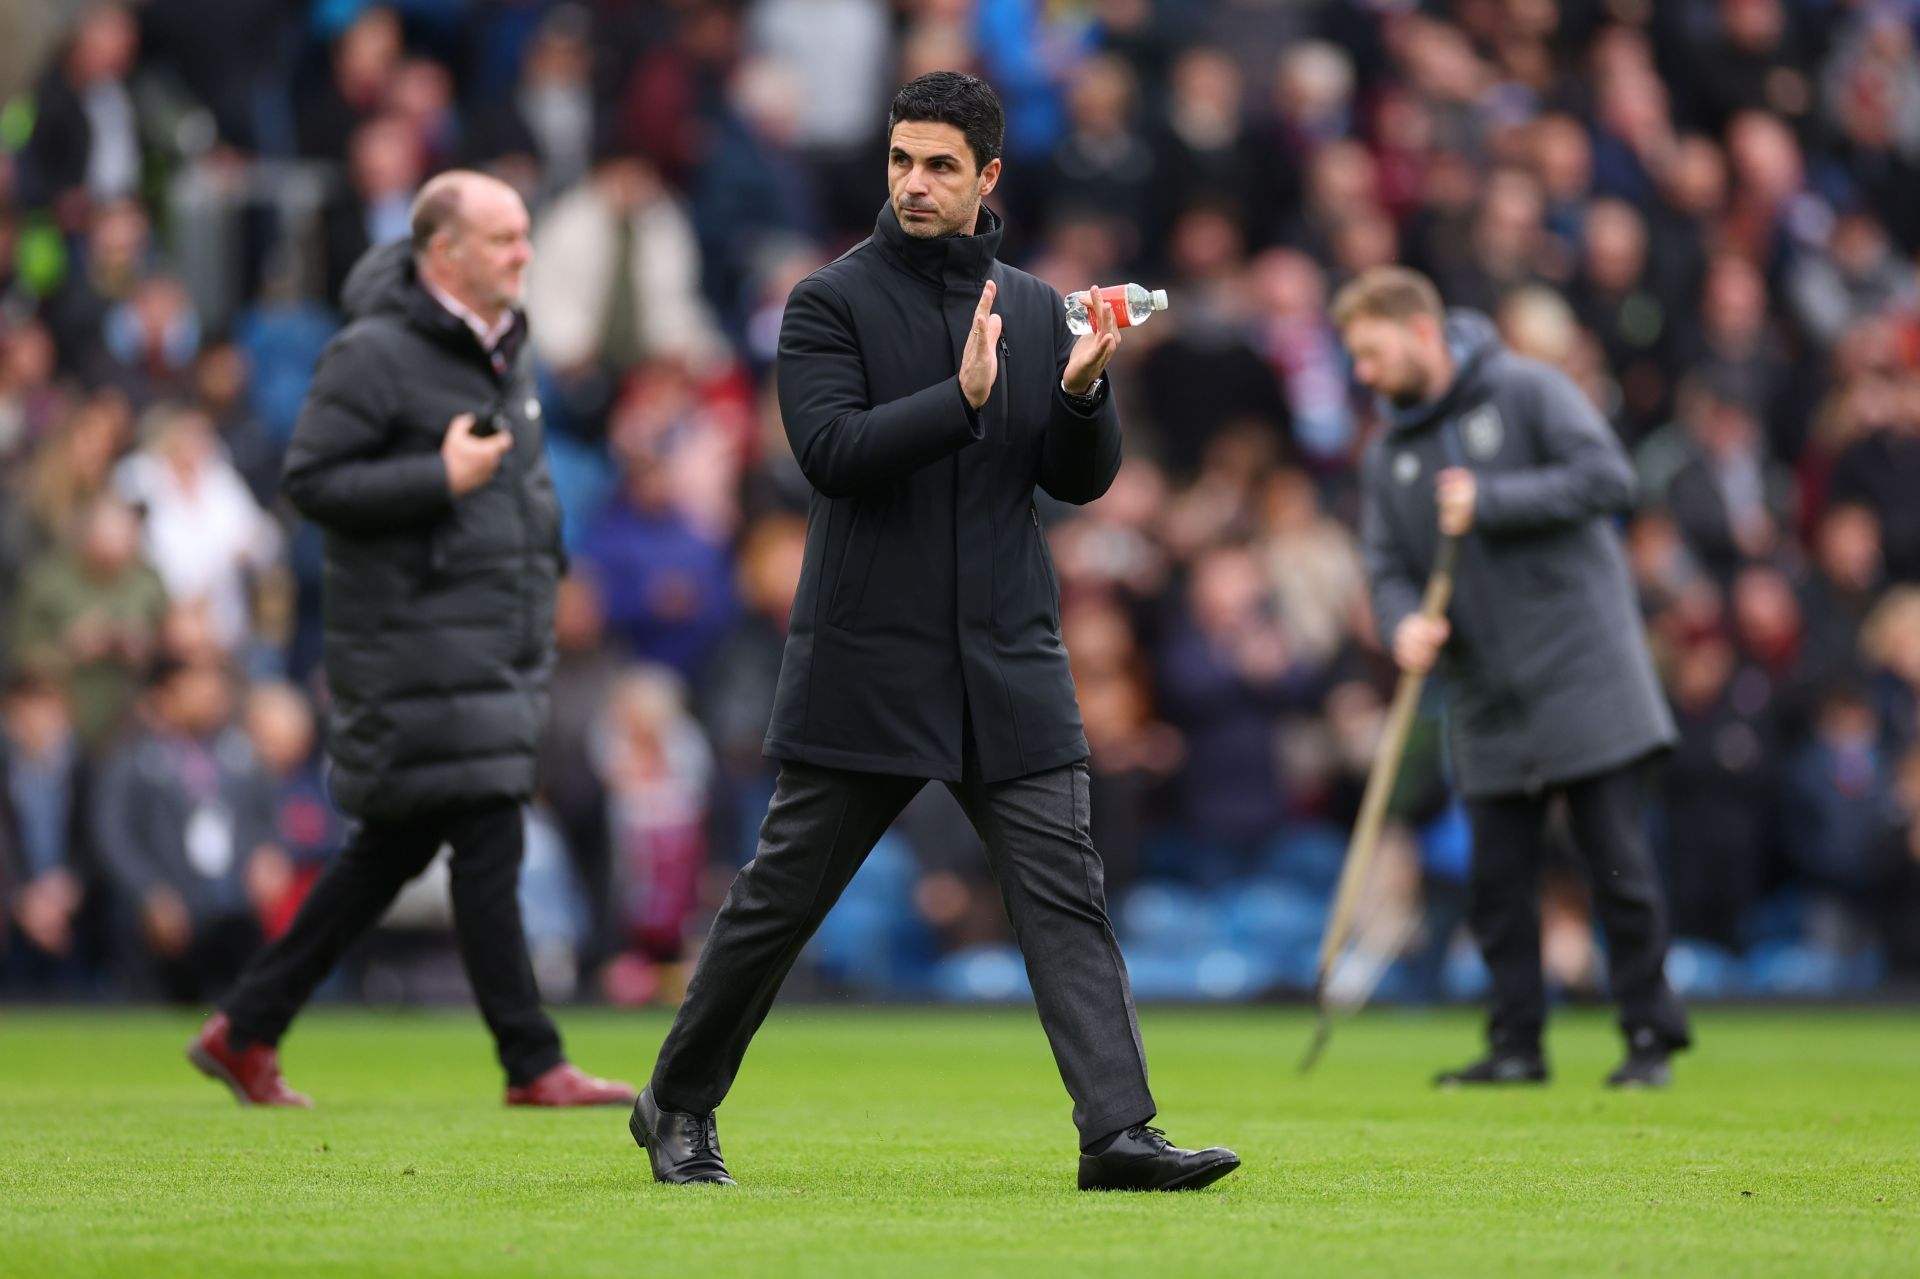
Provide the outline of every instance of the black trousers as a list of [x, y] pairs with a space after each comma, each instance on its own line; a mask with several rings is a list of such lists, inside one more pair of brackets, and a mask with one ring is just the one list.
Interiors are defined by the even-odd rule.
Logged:
[[[994, 785], [971, 780], [948, 785], [987, 848], [989, 862], [1026, 963], [1041, 1020], [1069, 1095], [1082, 1147], [1155, 1115], [1127, 972], [1105, 910], [1102, 866], [1089, 834], [1087, 767], [1078, 763]], [[655, 1099], [666, 1109], [704, 1114], [725, 1098], [750, 1043], [798, 955], [883, 833], [922, 786], [925, 779], [844, 771], [790, 762], [783, 763], [754, 858], [736, 877], [711, 932], [651, 1077]]]
[[316, 882], [287, 932], [259, 954], [241, 975], [223, 1005], [237, 1042], [277, 1044], [303, 1005], [347, 949], [379, 920], [404, 884], [426, 869], [444, 842], [452, 847], [450, 874], [456, 936], [465, 969], [511, 1086], [527, 1083], [563, 1059], [558, 1031], [542, 1009], [523, 933], [517, 891], [525, 838], [519, 804], [500, 800], [395, 823], [362, 823], [339, 858]]
[[[1647, 765], [1637, 763], [1562, 785], [1574, 843], [1588, 867], [1594, 910], [1605, 934], [1610, 990], [1620, 1009], [1620, 1025], [1633, 1046], [1686, 1047], [1691, 1041], [1686, 1012], [1663, 974], [1668, 942], [1665, 905], [1646, 832]], [[1547, 1011], [1542, 965], [1539, 896], [1549, 792], [1469, 800], [1467, 806], [1474, 841], [1469, 887], [1469, 923], [1492, 977], [1489, 1040], [1497, 1050], [1538, 1051]]]

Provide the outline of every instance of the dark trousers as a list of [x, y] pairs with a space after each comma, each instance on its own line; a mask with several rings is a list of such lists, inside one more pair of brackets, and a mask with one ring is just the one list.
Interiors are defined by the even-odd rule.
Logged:
[[443, 844], [451, 845], [450, 877], [456, 936], [465, 970], [511, 1085], [523, 1085], [563, 1060], [558, 1032], [542, 1009], [524, 938], [517, 894], [525, 833], [519, 804], [500, 800], [399, 822], [360, 824], [339, 859], [317, 880], [290, 927], [242, 973], [224, 1005], [236, 1041], [277, 1044], [305, 1002], [350, 945], [377, 923], [404, 884], [425, 870]]
[[[1025, 960], [1041, 1020], [1069, 1095], [1083, 1147], [1155, 1115], [1127, 973], [1105, 910], [1102, 866], [1089, 834], [1087, 767], [1078, 763], [993, 785], [970, 780], [948, 785], [987, 848], [988, 859]], [[663, 1108], [694, 1113], [710, 1111], [727, 1096], [748, 1046], [800, 952], [888, 826], [926, 782], [918, 778], [851, 772], [789, 762], [782, 765], [753, 860], [739, 873], [716, 920], [651, 1077], [654, 1096]]]
[[[1620, 1024], [1634, 1046], [1684, 1047], [1691, 1043], [1686, 1012], [1663, 975], [1668, 941], [1665, 907], [1646, 832], [1647, 768], [1637, 763], [1562, 785], [1574, 844], [1587, 865], [1595, 913], [1605, 933], [1610, 989], [1620, 1008]], [[1492, 977], [1489, 1039], [1496, 1050], [1538, 1051], [1547, 1011], [1541, 961], [1540, 884], [1546, 814], [1552, 791], [1469, 800], [1467, 806], [1473, 837], [1468, 921]]]

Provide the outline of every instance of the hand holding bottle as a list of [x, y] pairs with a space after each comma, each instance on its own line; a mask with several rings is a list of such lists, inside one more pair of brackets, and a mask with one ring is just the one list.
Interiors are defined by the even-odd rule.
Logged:
[[1153, 311], [1166, 309], [1167, 301], [1165, 290], [1148, 291], [1135, 283], [1076, 292], [1065, 299], [1069, 330], [1081, 336], [1072, 349], [1062, 384], [1070, 394], [1086, 394], [1104, 370], [1120, 342], [1120, 329], [1142, 323]]

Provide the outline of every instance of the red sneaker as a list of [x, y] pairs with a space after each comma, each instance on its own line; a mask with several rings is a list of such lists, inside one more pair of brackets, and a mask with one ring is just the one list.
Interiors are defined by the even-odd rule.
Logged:
[[314, 1104], [310, 1098], [291, 1089], [281, 1075], [276, 1049], [271, 1045], [255, 1044], [236, 1052], [229, 1043], [229, 1022], [225, 1014], [216, 1014], [208, 1019], [186, 1050], [189, 1061], [204, 1074], [227, 1085], [240, 1104], [310, 1108]]
[[637, 1098], [636, 1090], [628, 1083], [589, 1076], [570, 1063], [562, 1062], [542, 1074], [528, 1084], [507, 1089], [505, 1103], [511, 1106], [570, 1107], [629, 1105]]

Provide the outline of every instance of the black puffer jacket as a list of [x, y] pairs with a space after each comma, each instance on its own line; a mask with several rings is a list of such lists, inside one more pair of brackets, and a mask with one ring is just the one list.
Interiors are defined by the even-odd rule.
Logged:
[[[351, 815], [392, 821], [475, 800], [525, 798], [532, 789], [535, 746], [546, 715], [555, 587], [562, 564], [557, 503], [545, 462], [540, 417], [522, 319], [501, 345], [507, 371], [498, 375], [470, 329], [434, 301], [416, 280], [406, 243], [374, 248], [354, 267], [343, 296], [350, 323], [329, 343], [318, 365], [287, 454], [283, 487], [296, 508], [325, 530], [325, 664], [334, 709], [329, 740], [335, 800]], [[491, 482], [457, 500], [452, 497], [438, 448], [453, 417], [499, 405], [515, 443]]]
[[[971, 719], [983, 779], [1003, 780], [1061, 766], [1088, 754], [1059, 623], [1058, 584], [1034, 503], [1036, 486], [1063, 502], [1086, 503], [1105, 493], [1121, 462], [1121, 424], [1104, 382], [1087, 407], [1067, 400], [1059, 386], [1072, 345], [1060, 295], [1042, 280], [997, 262], [1001, 220], [984, 206], [975, 235], [923, 240], [906, 235], [885, 206], [872, 236], [794, 288], [785, 308], [776, 376], [784, 425], [800, 467], [813, 487], [806, 550], [765, 751], [769, 756], [847, 769], [953, 780], [961, 778], [963, 715]], [[998, 284], [994, 310], [1004, 318], [997, 379], [986, 404], [971, 412], [956, 377], [975, 308], [988, 277]]]

